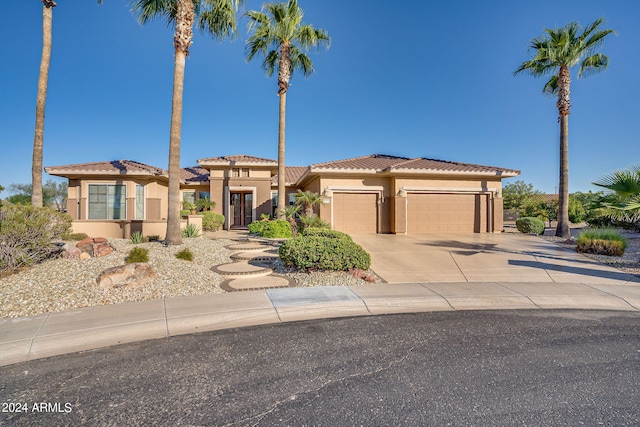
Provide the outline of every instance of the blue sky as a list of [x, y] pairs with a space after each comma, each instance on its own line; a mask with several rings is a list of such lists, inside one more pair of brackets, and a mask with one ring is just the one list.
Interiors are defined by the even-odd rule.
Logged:
[[[573, 76], [570, 127], [570, 191], [597, 190], [589, 183], [612, 171], [640, 162], [639, 82], [640, 2], [633, 0], [588, 0], [540, 1], [518, 0], [384, 1], [372, 0], [300, 0], [306, 22], [327, 30], [333, 39], [329, 50], [311, 54], [317, 72], [311, 77], [294, 76], [288, 95], [287, 126], [287, 165], [302, 165], [376, 153], [477, 163], [522, 170], [521, 179], [548, 193], [556, 191], [558, 171], [558, 124], [554, 98], [540, 94], [545, 80], [511, 73], [528, 57], [528, 42], [549, 27], [560, 27], [573, 20], [585, 25], [602, 16], [617, 35], [609, 36], [601, 51], [611, 58], [608, 71], [580, 80]], [[53, 16], [53, 47], [46, 112], [44, 166], [124, 159], [129, 159], [167, 168], [173, 62], [172, 30], [159, 20], [143, 27], [136, 22], [125, 0], [105, 0], [101, 7], [93, 0], [59, 0]], [[276, 79], [265, 77], [259, 61], [245, 62], [246, 19], [241, 20], [238, 40], [219, 42], [199, 33], [196, 37], [186, 67], [182, 137], [182, 166], [193, 166], [199, 158], [242, 153], [276, 159], [277, 151], [278, 97]], [[0, 184], [29, 183], [41, 38], [42, 6], [39, 0], [4, 0], [0, 36], [6, 41], [0, 75]], [[246, 0], [246, 9], [259, 9], [263, 1]]]

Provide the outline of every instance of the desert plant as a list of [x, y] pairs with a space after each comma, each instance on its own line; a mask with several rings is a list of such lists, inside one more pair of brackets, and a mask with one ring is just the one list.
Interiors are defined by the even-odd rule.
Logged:
[[279, 209], [276, 211], [278, 215], [282, 214], [289, 223], [291, 227], [293, 237], [296, 237], [298, 234], [298, 229], [296, 219], [301, 209], [301, 205], [289, 205], [283, 210]]
[[186, 238], [190, 238], [199, 237], [200, 235], [200, 228], [194, 224], [189, 224], [183, 229], [182, 230], [182, 237]]
[[294, 195], [297, 205], [301, 205], [303, 209], [305, 215], [309, 217], [314, 215], [314, 207], [321, 204], [323, 199], [320, 194], [309, 191], [304, 191], [298, 190]]
[[314, 214], [309, 215], [305, 214], [299, 217], [299, 222], [302, 230], [309, 228], [320, 228], [329, 229], [331, 225], [324, 221], [318, 216]]
[[182, 209], [184, 210], [180, 210], [180, 216], [183, 217], [190, 215], [190, 210], [186, 210]]
[[182, 206], [184, 211], [188, 211], [190, 213], [197, 210], [197, 205], [187, 200], [185, 200], [182, 202]]
[[215, 206], [217, 204], [208, 197], [201, 197], [196, 201], [196, 205], [199, 210], [202, 211], [209, 211], [213, 209]]
[[125, 262], [128, 263], [149, 262], [148, 254], [148, 250], [144, 248], [140, 247], [135, 247], [129, 251], [128, 255], [125, 259]]
[[89, 237], [86, 233], [75, 233], [67, 232], [62, 235], [62, 239], [64, 240], [75, 241], [80, 241], [85, 239]]
[[130, 243], [133, 244], [139, 244], [144, 242], [145, 240], [144, 236], [143, 236], [142, 232], [138, 231], [136, 231], [132, 233], [130, 237]]
[[523, 233], [540, 235], [544, 233], [545, 227], [544, 223], [541, 219], [533, 217], [523, 217], [516, 220], [516, 226], [518, 230]]
[[187, 248], [185, 248], [175, 254], [176, 258], [188, 261], [192, 261], [193, 259], [193, 253]]
[[351, 268], [359, 268], [366, 271], [370, 266], [371, 259], [369, 254], [360, 246], [351, 240], [321, 237], [302, 236], [295, 239], [289, 240], [283, 243], [279, 250], [279, 254], [283, 263], [301, 269], [315, 269], [345, 271]]
[[579, 236], [576, 243], [576, 251], [584, 253], [593, 253], [602, 255], [619, 256], [623, 255], [627, 245], [627, 241], [617, 230], [604, 228], [606, 229], [592, 229], [583, 231]]
[[29, 206], [3, 205], [0, 209], [0, 271], [9, 271], [43, 261], [59, 252], [59, 246], [55, 245], [55, 240], [61, 239], [63, 235], [69, 231], [72, 220], [69, 215], [60, 213], [50, 208]]
[[216, 231], [220, 229], [224, 223], [225, 219], [223, 215], [219, 214], [209, 211], [204, 211], [203, 214], [202, 224], [203, 230], [208, 231]]

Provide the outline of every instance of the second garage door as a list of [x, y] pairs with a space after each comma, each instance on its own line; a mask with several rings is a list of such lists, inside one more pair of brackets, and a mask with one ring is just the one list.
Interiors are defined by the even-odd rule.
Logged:
[[376, 233], [378, 221], [377, 214], [378, 210], [377, 203], [377, 194], [373, 193], [333, 193], [333, 229], [351, 234], [372, 233]]
[[481, 196], [473, 194], [416, 194], [408, 193], [407, 220], [408, 233], [469, 233], [486, 231], [486, 227], [480, 227], [480, 210], [479, 202]]

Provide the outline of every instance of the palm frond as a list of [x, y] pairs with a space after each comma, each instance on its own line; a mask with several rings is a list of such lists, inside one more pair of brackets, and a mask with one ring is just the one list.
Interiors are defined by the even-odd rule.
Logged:
[[593, 74], [596, 74], [607, 69], [609, 62], [608, 57], [600, 53], [597, 53], [584, 59], [581, 64], [578, 73], [578, 77], [586, 77]]

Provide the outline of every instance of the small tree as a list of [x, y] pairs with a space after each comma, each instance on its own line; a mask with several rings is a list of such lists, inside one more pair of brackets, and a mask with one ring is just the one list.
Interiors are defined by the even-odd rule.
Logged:
[[536, 196], [541, 195], [540, 191], [534, 189], [533, 185], [520, 180], [507, 184], [503, 189], [503, 200], [505, 209], [514, 209], [518, 210], [522, 209], [525, 204]]
[[302, 206], [305, 216], [309, 217], [314, 215], [314, 207], [319, 206], [322, 202], [322, 196], [316, 193], [309, 191], [304, 191], [298, 190], [294, 195], [296, 204]]

